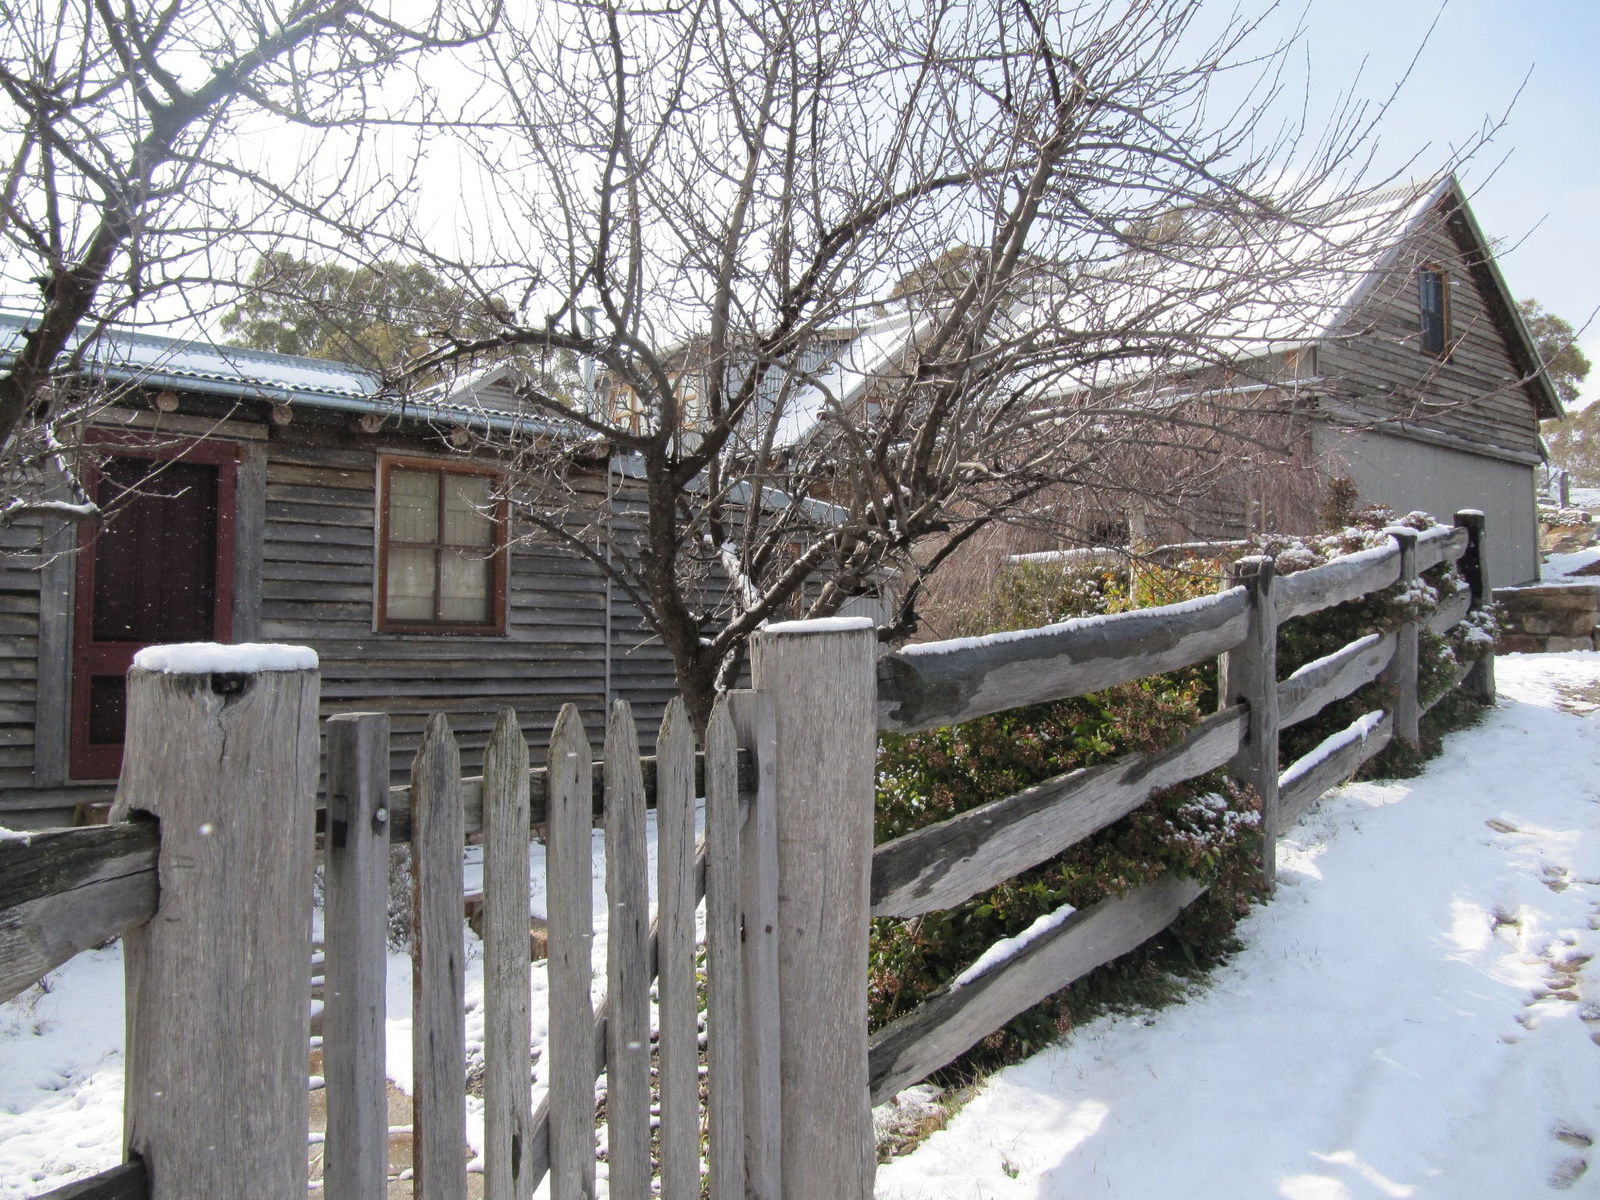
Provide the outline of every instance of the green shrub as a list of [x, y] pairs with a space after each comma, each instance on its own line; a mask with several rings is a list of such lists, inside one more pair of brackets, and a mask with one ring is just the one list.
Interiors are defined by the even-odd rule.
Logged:
[[[1064, 853], [958, 906], [905, 921], [884, 919], [873, 922], [870, 1007], [875, 1026], [893, 1020], [971, 963], [997, 940], [1021, 933], [1040, 917], [1068, 904], [1080, 909], [1172, 873], [1202, 879], [1211, 886], [1178, 933], [1193, 958], [1214, 954], [1249, 901], [1258, 846], [1258, 804], [1218, 772], [1159, 793], [1138, 810]], [[1130, 753], [1148, 754], [1172, 744], [1214, 707], [1214, 667], [1208, 664], [1109, 688], [1094, 695], [1014, 710], [953, 727], [881, 740], [876, 837], [883, 842], [1062, 773]], [[1122, 609], [1128, 604], [1124, 585], [1114, 576], [1032, 566], [997, 585], [991, 631]], [[1054, 1039], [1075, 1017], [1072, 988], [1010, 1023], [955, 1066], [957, 1072], [1012, 1059]], [[1193, 595], [1214, 591], [1215, 582], [1189, 571], [1175, 574], [1161, 586]]]

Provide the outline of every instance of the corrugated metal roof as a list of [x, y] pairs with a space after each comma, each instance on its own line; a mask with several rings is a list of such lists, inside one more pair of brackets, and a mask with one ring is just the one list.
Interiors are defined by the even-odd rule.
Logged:
[[[114, 327], [103, 331], [82, 349], [76, 373], [113, 384], [172, 389], [231, 400], [254, 400], [447, 424], [486, 426], [501, 432], [553, 432], [557, 425], [522, 408], [501, 406], [470, 388], [441, 387], [407, 398], [384, 392], [377, 374], [352, 364], [222, 345]], [[36, 317], [0, 311], [0, 363], [11, 361]], [[78, 339], [68, 346], [68, 355], [79, 348]]]

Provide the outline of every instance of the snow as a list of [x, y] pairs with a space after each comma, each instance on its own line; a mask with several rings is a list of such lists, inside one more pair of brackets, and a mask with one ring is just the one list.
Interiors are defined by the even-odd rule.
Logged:
[[[1512, 655], [1497, 660], [1501, 704], [1477, 727], [1451, 736], [1444, 754], [1415, 779], [1348, 785], [1323, 801], [1279, 842], [1279, 896], [1243, 922], [1244, 949], [1187, 1003], [1160, 1012], [1106, 1017], [1076, 1031], [1065, 1042], [990, 1078], [977, 1097], [914, 1152], [879, 1169], [879, 1200], [948, 1196], [1056, 1200], [1089, 1196], [1312, 1200], [1399, 1197], [1481, 1200], [1537, 1196], [1572, 1185], [1593, 1158], [1600, 1118], [1600, 965], [1583, 965], [1600, 947], [1600, 717], [1600, 654]], [[1596, 1171], [1572, 1191], [1593, 1196]]]
[[847, 632], [875, 629], [875, 623], [872, 618], [863, 616], [836, 616], [774, 623], [766, 626], [764, 631], [768, 633], [801, 634]]
[[134, 655], [133, 666], [138, 669], [173, 674], [235, 673], [240, 674], [310, 670], [318, 669], [318, 658], [315, 650], [302, 646], [249, 643], [230, 645], [203, 642], [151, 646], [140, 650]]
[[[880, 1200], [944, 1197], [1117, 1198], [1344, 1200], [1390, 1197], [1483, 1200], [1538, 1196], [1576, 1181], [1572, 1195], [1593, 1195], [1600, 1169], [1584, 1175], [1600, 1125], [1600, 962], [1600, 831], [1600, 653], [1578, 652], [1498, 658], [1500, 702], [1478, 727], [1450, 736], [1444, 754], [1415, 779], [1350, 785], [1330, 795], [1279, 842], [1279, 895], [1242, 924], [1243, 950], [1184, 1004], [1157, 1012], [1106, 1017], [1075, 1031], [1066, 1042], [991, 1077], [972, 1101], [913, 1153], [879, 1168]], [[0, 1010], [0, 1200], [29, 1197], [118, 1160], [123, 1076], [121, 949], [87, 951]], [[410, 1083], [409, 960], [390, 958], [389, 1069], [399, 1083]], [[481, 949], [468, 939], [468, 1043], [482, 1044]], [[530, 966], [534, 1036], [545, 1037], [544, 964]], [[933, 1111], [926, 1088], [902, 1095], [896, 1110]], [[536, 910], [542, 910], [542, 847], [532, 847]], [[471, 1139], [481, 1145], [481, 1101], [471, 1101]], [[480, 850], [467, 852], [469, 888], [477, 880]], [[604, 865], [596, 833], [596, 906]], [[597, 962], [604, 946], [604, 920], [597, 920]]]
[[904, 356], [906, 347], [914, 342], [928, 317], [916, 318], [909, 314], [897, 314], [865, 329], [812, 384], [796, 391], [777, 421], [772, 444], [779, 447], [792, 445], [808, 435], [827, 411], [843, 408], [859, 398], [874, 380], [896, 366], [905, 367], [898, 360]]
[[1026, 929], [1011, 937], [1001, 939], [993, 944], [972, 963], [950, 981], [951, 989], [965, 986], [999, 966], [1015, 958], [1035, 943], [1063, 924], [1077, 911], [1074, 906], [1064, 905], [1035, 919]]

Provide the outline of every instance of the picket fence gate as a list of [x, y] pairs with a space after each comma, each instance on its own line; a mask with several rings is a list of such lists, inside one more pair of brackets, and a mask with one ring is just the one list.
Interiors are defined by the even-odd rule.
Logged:
[[[465, 1196], [462, 845], [471, 832], [484, 841], [485, 1114], [484, 1191], [491, 1200], [525, 1200], [546, 1176], [557, 1200], [594, 1194], [596, 1080], [605, 1073], [606, 1161], [612, 1197], [867, 1198], [875, 1169], [870, 1107], [951, 1060], [1011, 1017], [1163, 929], [1204, 887], [1172, 876], [1053, 921], [868, 1038], [866, 1011], [868, 922], [945, 908], [1049, 858], [1139, 807], [1157, 790], [1225, 766], [1262, 798], [1262, 889], [1270, 891], [1276, 830], [1394, 738], [1417, 741], [1419, 627], [1444, 632], [1485, 601], [1481, 514], [1462, 512], [1454, 529], [1391, 530], [1391, 544], [1278, 579], [1268, 559], [1243, 559], [1222, 591], [1204, 600], [880, 655], [870, 624], [850, 619], [770, 626], [753, 641], [753, 687], [719, 701], [699, 747], [681, 702], [669, 707], [652, 759], [641, 759], [628, 706], [611, 708], [598, 762], [574, 707], [561, 712], [544, 765], [533, 766], [513, 712], [502, 712], [479, 779], [465, 779], [443, 718], [430, 725], [407, 788], [389, 787], [386, 717], [349, 714], [326, 722], [323, 1070], [329, 1111], [322, 1192], [332, 1200], [373, 1200], [386, 1194], [383, 1010], [390, 846], [409, 842], [414, 880], [414, 1189], [428, 1200]], [[111, 826], [0, 843], [0, 998], [12, 995], [76, 952], [127, 930], [126, 1165], [54, 1196], [296, 1199], [307, 1192], [307, 972], [319, 765], [315, 667], [236, 670], [228, 661], [130, 673], [127, 752]], [[931, 728], [1177, 669], [1220, 655], [1222, 708], [1170, 748], [1071, 772], [873, 848], [876, 734]], [[1278, 680], [1278, 625], [1458, 562], [1471, 587], [1392, 632], [1363, 638]], [[540, 1107], [530, 1105], [528, 842], [539, 825], [547, 837], [549, 1027]], [[1277, 734], [1381, 676], [1392, 699], [1281, 770]], [[605, 998], [592, 1006], [592, 825], [604, 813], [608, 939]], [[1454, 680], [1481, 701], [1493, 698], [1492, 657], [1462, 662]], [[653, 922], [647, 892], [646, 807], [656, 808], [658, 875]], [[696, 908], [705, 899], [705, 966], [697, 963]], [[704, 1089], [699, 1064], [700, 987], [706, 1020]], [[695, 846], [696, 797], [704, 797], [704, 840]]]

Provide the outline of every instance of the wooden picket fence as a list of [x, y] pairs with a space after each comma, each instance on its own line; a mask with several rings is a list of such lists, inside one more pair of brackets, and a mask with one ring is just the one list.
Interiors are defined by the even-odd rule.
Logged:
[[[642, 759], [626, 705], [612, 708], [598, 761], [574, 708], [562, 712], [544, 763], [533, 767], [513, 713], [502, 713], [479, 779], [465, 779], [443, 718], [431, 724], [407, 788], [388, 787], [386, 718], [366, 714], [326, 723], [324, 1075], [329, 1113], [322, 1192], [333, 1200], [385, 1195], [384, 975], [390, 845], [410, 844], [414, 881], [414, 1194], [436, 1200], [465, 1196], [462, 845], [470, 832], [484, 840], [485, 1195], [524, 1200], [546, 1176], [557, 1200], [595, 1194], [596, 1082], [605, 1073], [606, 1165], [612, 1197], [868, 1197], [874, 1172], [870, 1106], [945, 1064], [1021, 1011], [1162, 930], [1203, 888], [1171, 876], [1050, 923], [868, 1038], [866, 1003], [868, 922], [945, 908], [1039, 863], [1131, 812], [1159, 790], [1226, 765], [1262, 798], [1264, 888], [1270, 889], [1276, 831], [1392, 739], [1417, 740], [1417, 622], [1359, 640], [1278, 680], [1278, 625], [1458, 561], [1471, 586], [1425, 620], [1441, 632], [1484, 603], [1481, 515], [1463, 512], [1453, 530], [1392, 530], [1391, 544], [1279, 579], [1266, 559], [1243, 559], [1222, 592], [1199, 601], [881, 655], [869, 623], [850, 620], [771, 626], [753, 643], [753, 688], [720, 701], [699, 747], [680, 703], [669, 708], [653, 759]], [[135, 672], [130, 677], [128, 752], [112, 826], [0, 843], [0, 997], [10, 996], [80, 949], [128, 931], [127, 1165], [76, 1187], [73, 1197], [297, 1197], [306, 1193], [306, 977], [318, 764], [315, 670]], [[1169, 749], [1077, 770], [873, 848], [876, 733], [924, 729], [1096, 690], [1221, 656], [1222, 708]], [[528, 977], [529, 839], [545, 828], [549, 922], [549, 1029], [540, 1106], [531, 1105]], [[1393, 699], [1281, 770], [1278, 733], [1382, 676]], [[603, 1001], [592, 1004], [592, 826], [604, 814], [608, 940]], [[1480, 701], [1493, 698], [1492, 657], [1463, 664], [1457, 677]], [[646, 809], [656, 808], [658, 870], [653, 922], [647, 886]], [[696, 911], [705, 899], [705, 963], [697, 962]], [[695, 846], [696, 797], [704, 797], [704, 839]], [[706, 1068], [701, 1087], [699, 1013], [704, 1009]]]

